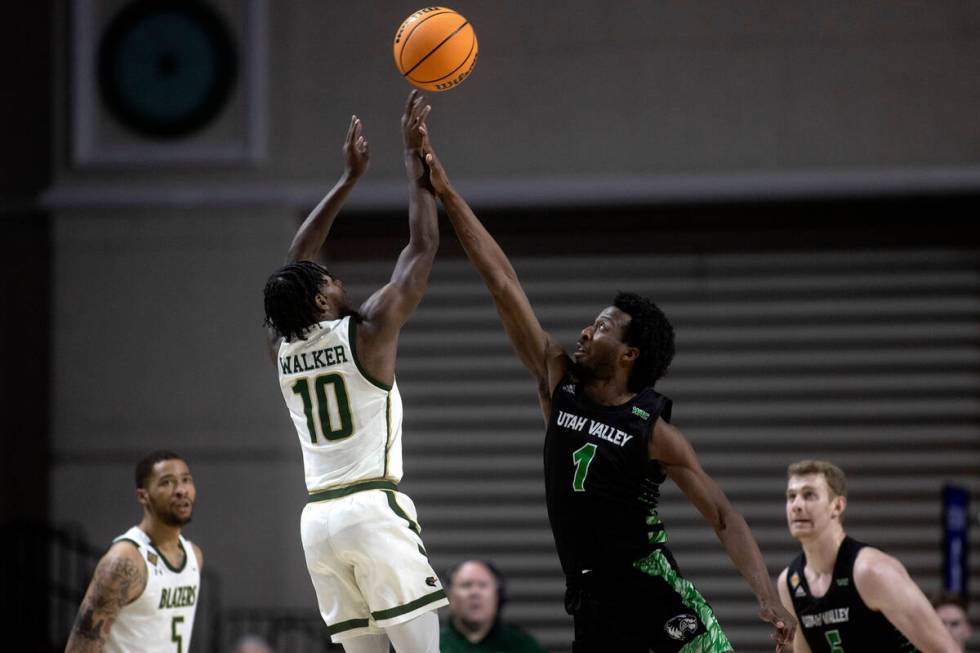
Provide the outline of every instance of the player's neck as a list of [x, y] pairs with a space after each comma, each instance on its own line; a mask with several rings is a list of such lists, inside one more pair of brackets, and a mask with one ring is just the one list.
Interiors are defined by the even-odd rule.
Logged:
[[458, 632], [468, 641], [474, 645], [484, 640], [494, 625], [494, 621], [487, 624], [479, 624], [466, 621], [453, 616], [453, 624]]
[[624, 380], [613, 377], [609, 379], [591, 379], [586, 382], [584, 386], [584, 391], [589, 400], [594, 403], [604, 406], [616, 406], [626, 403], [635, 397], [636, 393], [630, 392], [627, 384]]
[[842, 528], [838, 525], [826, 529], [816, 537], [805, 541], [801, 542], [803, 550], [806, 556], [806, 566], [810, 571], [820, 574], [832, 574], [840, 546], [846, 536]]
[[176, 553], [180, 551], [179, 537], [181, 528], [167, 525], [148, 515], [144, 515], [139, 527], [149, 538], [155, 547], [162, 552], [167, 553]]

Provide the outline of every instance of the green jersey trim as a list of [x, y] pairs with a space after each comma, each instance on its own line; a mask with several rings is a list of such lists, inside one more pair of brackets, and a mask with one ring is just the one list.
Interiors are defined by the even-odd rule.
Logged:
[[397, 516], [407, 521], [410, 529], [418, 535], [422, 534], [420, 525], [411, 519], [398, 504], [395, 498], [394, 492], [386, 492], [386, 493], [389, 506]]
[[328, 635], [333, 635], [357, 628], [367, 627], [369, 623], [369, 619], [363, 618], [365, 619], [354, 619], [338, 623], [327, 627], [327, 631]]
[[393, 618], [408, 613], [433, 602], [437, 601], [446, 597], [444, 589], [438, 589], [438, 590], [406, 604], [392, 608], [371, 613], [373, 618], [377, 621]]
[[357, 321], [352, 317], [348, 317], [349, 329], [349, 338], [351, 350], [356, 367], [363, 377], [372, 384], [387, 392], [392, 391], [392, 386], [381, 382], [370, 375], [362, 366], [358, 356], [356, 343], [357, 327]]
[[691, 582], [679, 576], [660, 550], [656, 550], [646, 557], [633, 563], [634, 567], [648, 575], [661, 578], [668, 583], [681, 598], [683, 604], [695, 612], [706, 628], [706, 632], [686, 644], [678, 653], [726, 653], [734, 649], [722, 630], [708, 603]]
[[127, 537], [120, 537], [113, 540], [113, 544], [121, 542], [127, 542], [135, 546], [138, 550], [142, 548], [142, 545], [137, 541]]
[[338, 498], [363, 491], [376, 489], [383, 490], [396, 490], [397, 486], [393, 481], [383, 480], [372, 480], [358, 483], [348, 486], [340, 488], [322, 490], [310, 493], [308, 498], [307, 503], [311, 503]]

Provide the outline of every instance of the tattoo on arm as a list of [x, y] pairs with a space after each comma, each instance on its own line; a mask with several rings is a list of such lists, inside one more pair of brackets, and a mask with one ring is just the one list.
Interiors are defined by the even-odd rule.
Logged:
[[112, 624], [123, 607], [130, 602], [131, 595], [141, 593], [147, 582], [145, 566], [138, 564], [129, 557], [115, 556], [101, 561], [97, 567], [93, 579], [83, 600], [73, 627], [66, 652], [101, 651], [103, 642], [108, 635]]

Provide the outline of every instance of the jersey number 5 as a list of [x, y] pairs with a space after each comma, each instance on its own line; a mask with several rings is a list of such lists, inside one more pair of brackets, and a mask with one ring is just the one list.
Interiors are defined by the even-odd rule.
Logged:
[[825, 632], [825, 638], [831, 648], [831, 653], [844, 653], [844, 649], [842, 645], [842, 639], [839, 630], [836, 629]]
[[171, 637], [172, 642], [176, 643], [176, 653], [183, 653], [183, 641], [182, 635], [179, 634], [177, 629], [178, 625], [184, 623], [184, 616], [174, 616], [172, 620]]
[[340, 440], [353, 434], [353, 426], [347, 390], [342, 376], [334, 373], [319, 376], [312, 379], [314, 392], [311, 396], [309, 379], [299, 379], [292, 387], [293, 392], [301, 396], [308, 429], [312, 443], [318, 443], [317, 426], [314, 417], [314, 397], [319, 419], [319, 432], [326, 441]]

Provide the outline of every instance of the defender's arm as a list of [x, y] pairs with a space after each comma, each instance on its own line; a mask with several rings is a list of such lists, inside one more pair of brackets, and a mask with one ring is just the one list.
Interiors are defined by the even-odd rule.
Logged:
[[113, 545], [98, 564], [80, 607], [66, 647], [66, 653], [101, 653], [112, 626], [122, 608], [140, 596], [146, 586], [147, 578], [146, 567], [138, 551], [130, 542], [120, 542]]
[[483, 279], [493, 298], [505, 330], [520, 360], [538, 381], [540, 402], [547, 416], [551, 393], [568, 368], [569, 360], [560, 343], [542, 328], [521, 285], [516, 272], [503, 250], [475, 215], [467, 203], [456, 191], [450, 183], [443, 167], [426, 140], [426, 160], [430, 167], [433, 186], [468, 257]]
[[667, 473], [712, 527], [736, 567], [749, 584], [759, 603], [760, 608], [759, 617], [776, 627], [776, 647], [783, 647], [793, 640], [797, 621], [781, 604], [770, 578], [757, 543], [744, 519], [717, 484], [702, 468], [692, 447], [680, 430], [659, 418], [649, 441], [649, 457], [662, 463]]
[[[788, 568], [784, 568], [777, 581], [777, 589], [781, 603], [788, 612], [795, 617], [797, 616], [789, 592], [787, 585]], [[811, 653], [811, 649], [805, 639], [802, 630], [798, 628], [791, 642], [789, 651], [793, 653]], [[782, 646], [777, 645], [776, 651], [779, 653], [783, 650]]]

